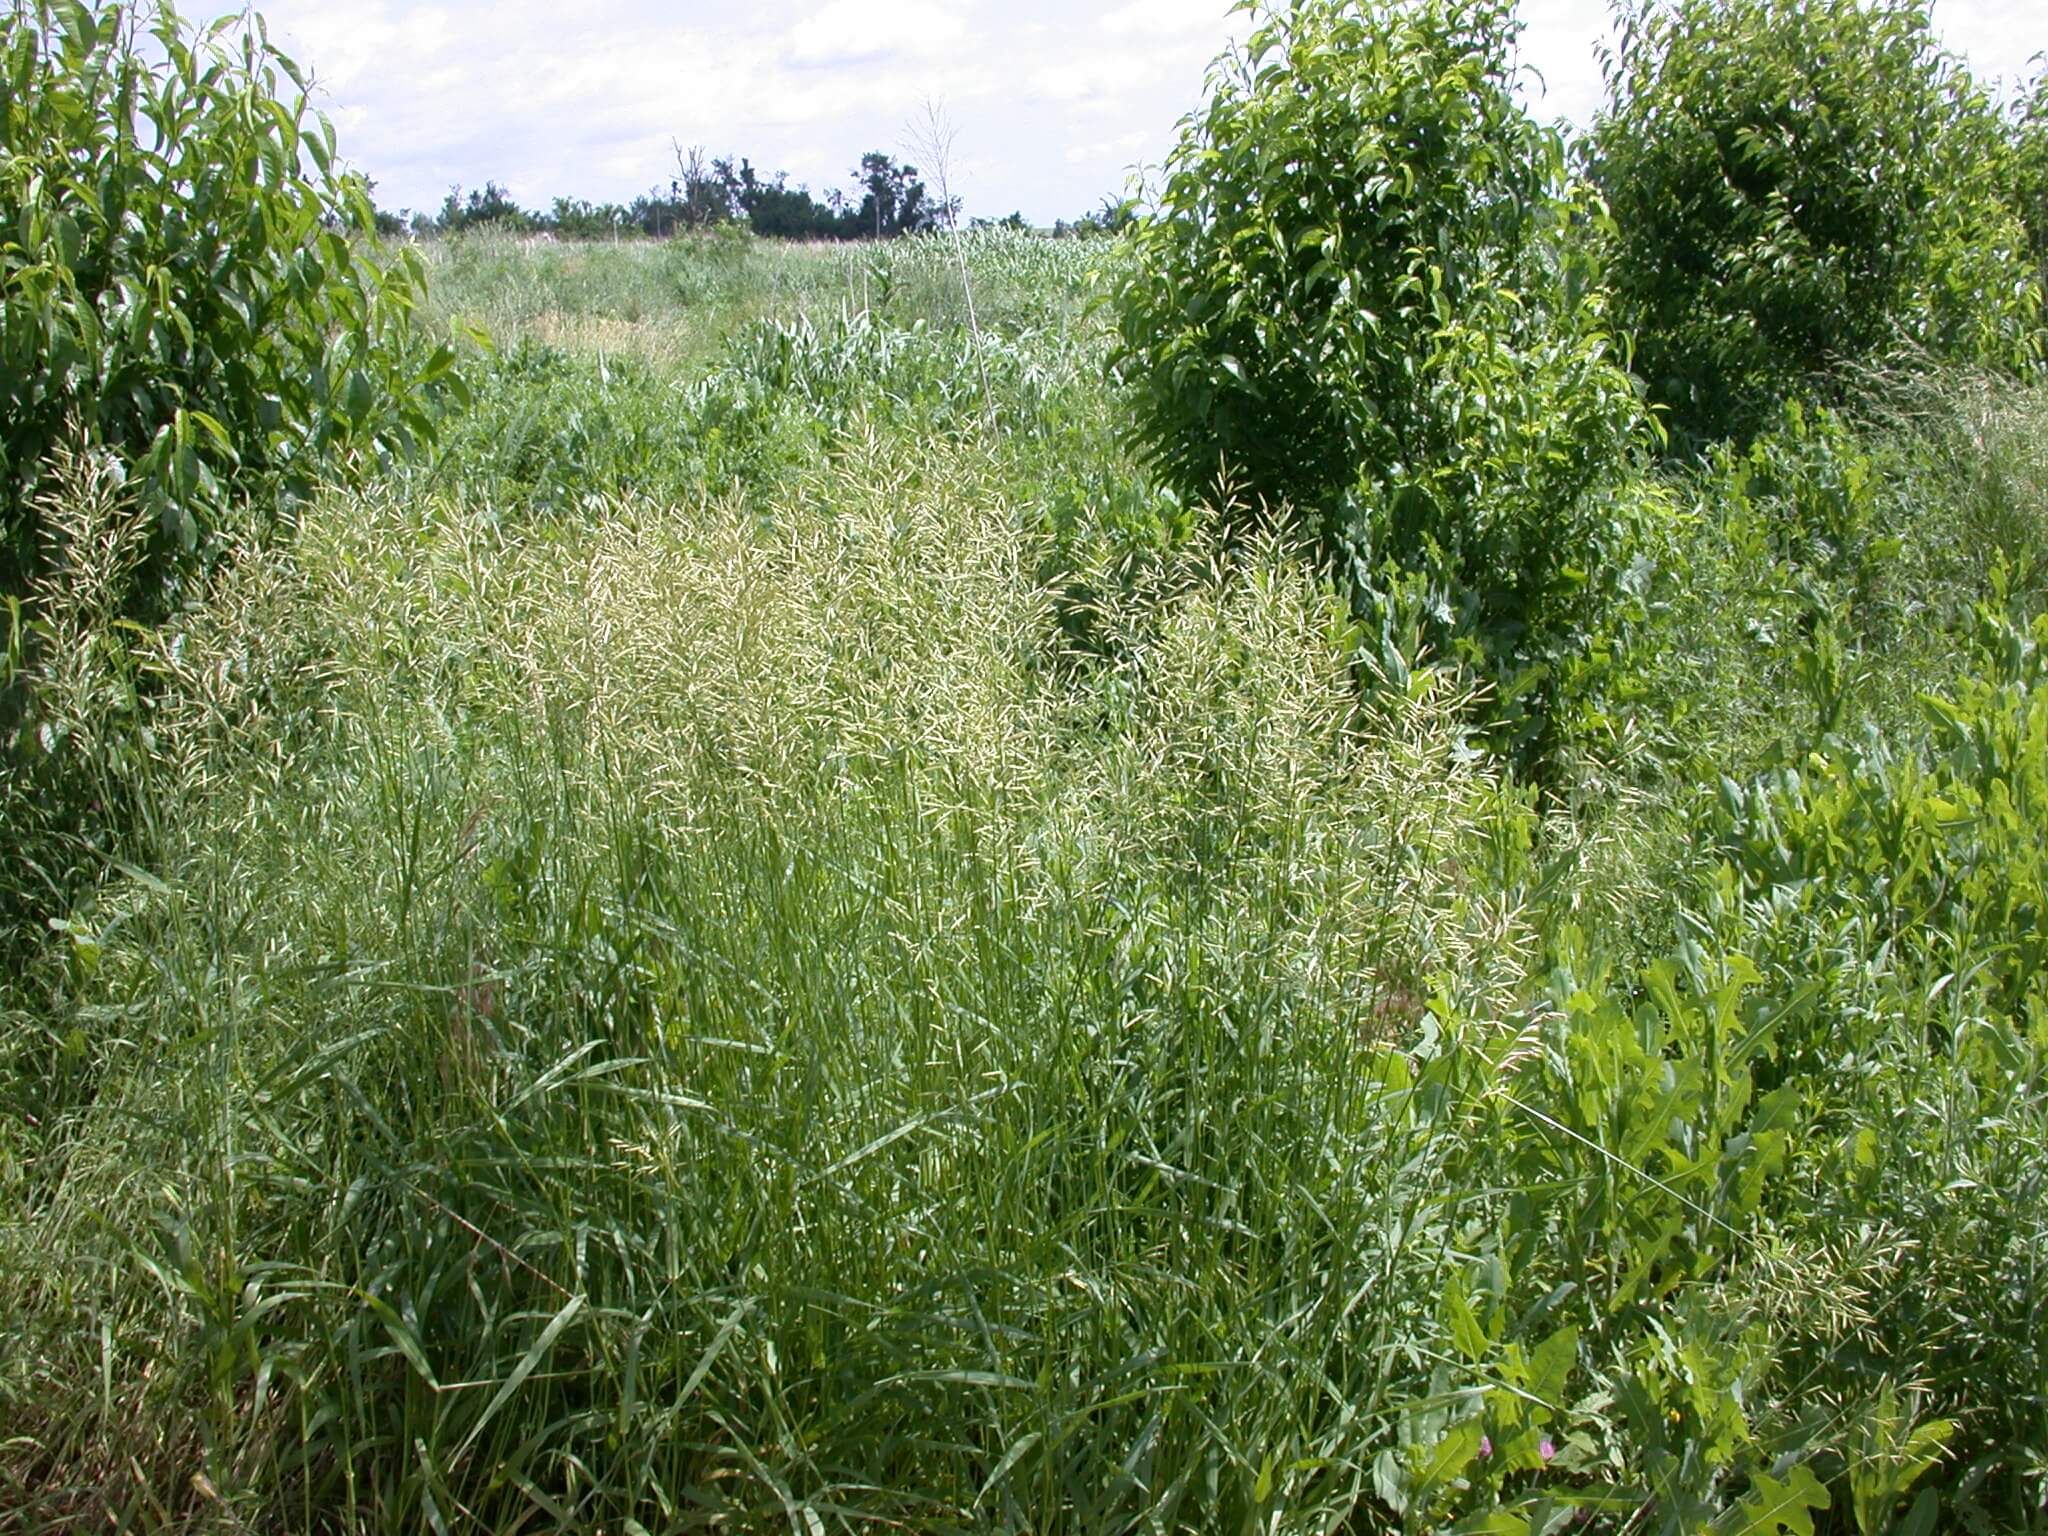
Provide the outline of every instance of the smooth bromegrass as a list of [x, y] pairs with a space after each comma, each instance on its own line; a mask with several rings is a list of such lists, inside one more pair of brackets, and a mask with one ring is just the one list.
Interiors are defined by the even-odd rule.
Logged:
[[[1283, 545], [1190, 559], [1183, 587], [1078, 682], [1043, 647], [1053, 629], [996, 456], [977, 444], [912, 451], [858, 434], [776, 505], [618, 506], [574, 532], [522, 537], [454, 503], [373, 495], [311, 520], [293, 552], [239, 567], [166, 665], [209, 702], [161, 725], [188, 778], [170, 799], [158, 872], [105, 886], [72, 1004], [94, 1066], [92, 1088], [44, 1128], [39, 1156], [66, 1166], [12, 1227], [11, 1496], [31, 1523], [222, 1516], [351, 1528], [720, 1522], [746, 1528], [1072, 1529], [1281, 1518], [1304, 1530], [1357, 1504], [1373, 1442], [1414, 1373], [1399, 1321], [1427, 1304], [1463, 1194], [1441, 1176], [1447, 1122], [1485, 1057], [1441, 1046], [1429, 1001], [1492, 1017], [1513, 1007], [1524, 962], [1512, 850], [1527, 812], [1468, 748], [1457, 699], [1438, 680], [1361, 717], [1325, 596]], [[296, 690], [322, 700], [305, 716], [271, 706]]]

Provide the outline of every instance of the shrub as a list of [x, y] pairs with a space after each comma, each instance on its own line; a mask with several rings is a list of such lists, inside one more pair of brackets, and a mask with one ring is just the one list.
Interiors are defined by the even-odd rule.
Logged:
[[15, 0], [0, 17], [0, 591], [23, 593], [43, 555], [35, 491], [55, 444], [75, 438], [116, 453], [161, 530], [140, 580], [158, 595], [232, 498], [266, 488], [304, 489], [333, 467], [410, 450], [433, 436], [435, 396], [457, 387], [450, 352], [416, 346], [407, 322], [425, 281], [409, 252], [389, 257], [377, 247], [366, 183], [337, 164], [333, 129], [307, 106], [304, 78], [255, 21], [225, 21], [193, 36], [169, 5], [99, 6], [67, 0]]
[[2029, 93], [2016, 103], [2013, 115], [2013, 161], [2012, 184], [2015, 203], [2027, 235], [2029, 248], [2040, 282], [2048, 288], [2048, 71], [2044, 71], [2035, 81]]
[[1387, 621], [1404, 606], [1419, 612], [1426, 642], [1460, 651], [1511, 694], [1595, 646], [1646, 502], [1600, 496], [1642, 428], [1638, 399], [1603, 330], [1603, 298], [1570, 233], [1592, 209], [1566, 181], [1560, 139], [1535, 124], [1512, 98], [1513, 10], [1501, 0], [1297, 0], [1214, 68], [1209, 106], [1184, 122], [1153, 211], [1132, 232], [1135, 259], [1114, 285], [1119, 371], [1130, 389], [1140, 441], [1168, 482], [1190, 497], [1214, 493], [1221, 473], [1247, 499], [1291, 503], [1311, 524], [1326, 559], [1350, 575], [1361, 613]]
[[2039, 284], [2023, 254], [2024, 234], [2001, 184], [2002, 132], [1995, 112], [1963, 67], [1939, 49], [1920, 0], [1656, 0], [1625, 14], [1622, 43], [1610, 67], [1610, 101], [1589, 137], [1589, 169], [1612, 211], [1607, 263], [1619, 320], [1634, 334], [1636, 366], [1682, 442], [1745, 435], [1771, 417], [1779, 400], [1850, 361], [1870, 358], [1903, 339], [1945, 357], [2011, 367], [2032, 356]]

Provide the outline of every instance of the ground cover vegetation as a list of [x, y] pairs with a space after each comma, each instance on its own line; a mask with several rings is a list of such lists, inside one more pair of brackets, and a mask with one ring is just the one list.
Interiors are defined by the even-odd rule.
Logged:
[[[1006, 227], [861, 245], [768, 243], [739, 230], [540, 246], [488, 227], [393, 254], [253, 20], [195, 37], [162, 12], [140, 54], [123, 12], [15, 3], [0, 52], [0, 333], [8, 347], [7, 512], [5, 979], [0, 979], [0, 1530], [1891, 1533], [2048, 1530], [2048, 952], [2048, 390], [2038, 372], [2040, 94], [1993, 115], [1908, 4], [1675, 0], [1632, 18], [1606, 113], [1578, 145], [1530, 123], [1511, 97], [1513, 13], [1493, 0], [1299, 0], [1263, 13], [1117, 241], [1056, 241]], [[1893, 146], [1963, 135], [1997, 164], [1895, 209], [1855, 136]], [[1664, 300], [1636, 286], [1681, 219], [1717, 280]], [[1785, 150], [1824, 89], [1838, 154]], [[211, 143], [240, 176], [178, 169], [185, 144]], [[1819, 179], [1754, 184], [1756, 157]], [[1861, 268], [1871, 226], [1902, 270]], [[1837, 194], [1878, 221], [1808, 217]]]

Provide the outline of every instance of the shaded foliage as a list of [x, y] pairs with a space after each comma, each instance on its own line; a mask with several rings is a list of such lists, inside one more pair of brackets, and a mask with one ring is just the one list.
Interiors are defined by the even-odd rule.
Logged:
[[1605, 246], [1618, 323], [1635, 339], [1635, 364], [1683, 444], [1749, 432], [1772, 415], [1779, 401], [1854, 363], [1907, 343], [1946, 358], [2010, 367], [2033, 357], [2040, 296], [2006, 181], [2002, 128], [1987, 98], [1958, 61], [1940, 50], [1923, 0], [1649, 0], [1623, 9], [1620, 51], [1609, 61], [1609, 101], [1590, 134], [1587, 165], [1612, 214]]
[[2026, 230], [2029, 246], [2042, 286], [2048, 289], [2048, 68], [2038, 75], [2030, 91], [2015, 103], [2012, 114], [2011, 186], [2017, 211]]

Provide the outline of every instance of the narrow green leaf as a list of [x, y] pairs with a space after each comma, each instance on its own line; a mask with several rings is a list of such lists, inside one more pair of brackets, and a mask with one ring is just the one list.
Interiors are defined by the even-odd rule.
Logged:
[[457, 1454], [458, 1458], [465, 1456], [481, 1434], [537, 1367], [561, 1333], [583, 1308], [584, 1299], [575, 1295], [557, 1312], [496, 1392], [485, 1409], [462, 1442]]

